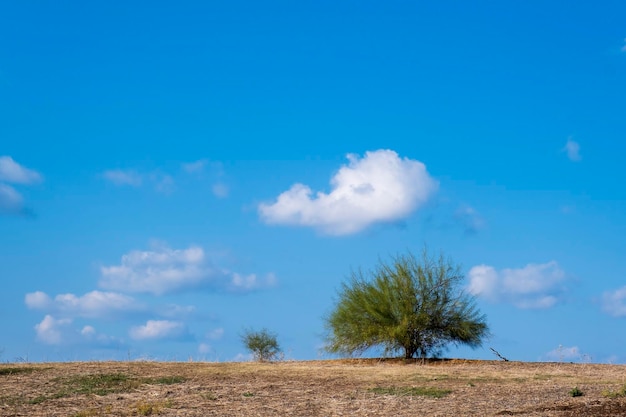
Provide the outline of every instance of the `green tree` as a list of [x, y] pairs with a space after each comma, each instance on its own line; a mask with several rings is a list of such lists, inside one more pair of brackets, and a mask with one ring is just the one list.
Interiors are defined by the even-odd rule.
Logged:
[[387, 263], [380, 261], [374, 269], [365, 273], [360, 270], [352, 272], [348, 280], [342, 284], [337, 304], [331, 314], [326, 318], [327, 342], [325, 349], [329, 352], [347, 355], [359, 355], [371, 347], [383, 347], [386, 355], [402, 352], [406, 359], [439, 355], [448, 344], [467, 345], [473, 348], [480, 346], [489, 333], [485, 316], [476, 308], [474, 298], [463, 291], [460, 285], [464, 278], [459, 267], [443, 257], [432, 258], [425, 249], [420, 259], [410, 253], [397, 256]]
[[278, 343], [276, 334], [269, 332], [266, 328], [259, 331], [248, 329], [243, 332], [241, 336], [242, 342], [248, 351], [252, 353], [255, 359], [262, 362], [269, 361], [276, 359], [281, 350]]

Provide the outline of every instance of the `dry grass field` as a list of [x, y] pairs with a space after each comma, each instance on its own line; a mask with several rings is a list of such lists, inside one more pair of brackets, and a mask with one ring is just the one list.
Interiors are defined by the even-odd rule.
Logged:
[[[626, 416], [626, 366], [615, 365], [449, 360], [407, 363], [401, 360], [381, 360], [366, 359], [265, 363], [172, 363], [150, 362], [97, 362], [0, 365], [0, 416], [7, 416], [178, 416], [520, 416]], [[583, 395], [571, 396], [576, 386]]]

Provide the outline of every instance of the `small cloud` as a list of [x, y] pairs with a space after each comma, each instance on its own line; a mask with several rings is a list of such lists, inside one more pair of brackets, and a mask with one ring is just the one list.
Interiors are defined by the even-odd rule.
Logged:
[[148, 340], [171, 339], [179, 339], [189, 334], [185, 326], [182, 322], [165, 320], [148, 320], [145, 325], [138, 326], [131, 328], [129, 334], [132, 339], [137, 340]]
[[558, 295], [564, 291], [561, 285], [565, 278], [565, 274], [556, 261], [552, 261], [544, 264], [529, 264], [522, 268], [497, 270], [491, 266], [485, 265], [474, 266], [468, 273], [470, 283], [467, 290], [471, 293], [492, 302], [507, 302], [523, 309], [545, 309], [554, 306], [558, 301]]
[[37, 339], [44, 343], [52, 345], [60, 345], [63, 341], [62, 333], [63, 329], [71, 324], [73, 320], [67, 319], [61, 319], [59, 320], [50, 315], [46, 315], [42, 321], [39, 324], [35, 325], [35, 328]]
[[463, 205], [456, 210], [454, 214], [455, 219], [464, 229], [464, 233], [467, 235], [474, 235], [476, 234], [485, 227], [485, 221], [478, 213], [475, 209], [467, 205]]
[[617, 317], [622, 317], [626, 316], [626, 285], [616, 290], [604, 292], [601, 301], [603, 311], [612, 316]]
[[207, 354], [212, 352], [212, 347], [208, 344], [204, 343], [200, 343], [198, 347], [198, 353], [203, 354]]
[[564, 361], [569, 361], [578, 360], [583, 357], [579, 348], [576, 346], [568, 347], [560, 346], [555, 349], [549, 352], [545, 355], [548, 360], [557, 361], [561, 362]]
[[212, 186], [212, 191], [215, 196], [219, 198], [224, 198], [228, 197], [229, 193], [229, 189], [228, 186], [222, 183], [217, 183]]
[[23, 211], [24, 205], [24, 201], [22, 195], [18, 192], [12, 187], [8, 185], [0, 183], [0, 213], [9, 214], [18, 214]]
[[122, 170], [119, 169], [115, 170], [111, 170], [105, 171], [102, 175], [103, 178], [111, 182], [115, 185], [120, 186], [127, 186], [138, 187], [142, 185], [143, 181], [143, 177], [138, 173], [132, 170]]
[[580, 154], [580, 147], [579, 143], [575, 141], [570, 138], [569, 137], [562, 151], [565, 152], [570, 160], [576, 162], [580, 161], [582, 158]]
[[330, 235], [349, 235], [365, 229], [375, 223], [392, 223], [401, 220], [425, 203], [438, 187], [438, 183], [428, 173], [424, 164], [418, 161], [399, 157], [397, 153], [391, 150], [368, 151], [363, 158], [353, 154], [347, 155], [349, 163], [341, 167], [331, 180], [332, 189], [330, 193], [316, 192], [304, 184], [295, 184], [288, 190], [280, 194], [274, 203], [258, 205], [258, 209], [261, 219], [268, 224], [274, 224], [312, 227]]
[[269, 274], [263, 279], [259, 279], [255, 274], [243, 275], [210, 265], [203, 249], [197, 246], [191, 246], [186, 249], [172, 249], [162, 244], [153, 250], [145, 251], [132, 251], [122, 256], [121, 265], [107, 266], [101, 267], [101, 278], [99, 284], [102, 288], [118, 291], [138, 293], [151, 293], [157, 295], [204, 287], [224, 290], [234, 292], [247, 292], [275, 285], [276, 279], [273, 274]]
[[92, 291], [80, 297], [70, 293], [57, 295], [54, 300], [45, 293], [38, 290], [37, 292], [26, 294], [25, 298], [25, 302], [28, 308], [38, 310], [42, 310], [66, 317], [103, 318], [109, 318], [121, 312], [129, 312], [143, 310], [142, 306], [138, 304], [134, 298], [122, 294], [110, 292]]
[[37, 183], [42, 181], [42, 177], [38, 172], [24, 167], [16, 162], [9, 156], [0, 156], [0, 181], [10, 183], [27, 185]]
[[247, 292], [259, 289], [271, 287], [276, 285], [277, 280], [274, 274], [268, 274], [265, 278], [261, 279], [255, 274], [243, 275], [236, 273], [232, 273], [229, 289], [236, 292]]
[[216, 328], [207, 333], [206, 337], [211, 340], [218, 340], [222, 338], [224, 334], [224, 329], [222, 328]]
[[184, 171], [189, 174], [201, 174], [205, 169], [208, 163], [208, 159], [202, 159], [193, 162], [187, 163], [183, 163], [182, 166], [183, 171]]
[[154, 188], [157, 192], [165, 194], [170, 194], [174, 191], [175, 183], [174, 179], [170, 175], [164, 174], [154, 174], [150, 176], [155, 184]]

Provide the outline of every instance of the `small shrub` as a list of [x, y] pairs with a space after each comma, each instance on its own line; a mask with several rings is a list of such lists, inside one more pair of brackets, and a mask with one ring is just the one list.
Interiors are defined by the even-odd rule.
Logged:
[[577, 387], [574, 387], [573, 389], [569, 391], [570, 396], [575, 397], [579, 397], [584, 395], [582, 391]]
[[243, 343], [247, 350], [251, 352], [256, 360], [262, 362], [271, 361], [277, 358], [281, 350], [277, 341], [277, 336], [266, 329], [262, 329], [261, 331], [245, 330], [241, 337]]
[[245, 392], [244, 391], [243, 396], [248, 398], [250, 397], [253, 397], [254, 395], [254, 393], [250, 392]]

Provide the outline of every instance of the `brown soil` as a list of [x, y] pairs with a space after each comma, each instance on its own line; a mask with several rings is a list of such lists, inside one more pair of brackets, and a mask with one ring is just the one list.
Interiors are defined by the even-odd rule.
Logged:
[[[612, 365], [446, 360], [427, 363], [368, 359], [265, 363], [199, 363], [109, 362], [25, 364], [0, 364], [0, 416], [125, 416], [148, 415], [173, 416], [508, 416], [626, 416], [626, 398], [620, 395], [626, 381], [626, 366]], [[440, 398], [417, 394], [414, 388], [429, 388], [446, 395]], [[82, 384], [99, 378], [113, 380], [113, 384], [88, 388]], [[570, 391], [577, 386], [584, 395], [572, 398]]]

